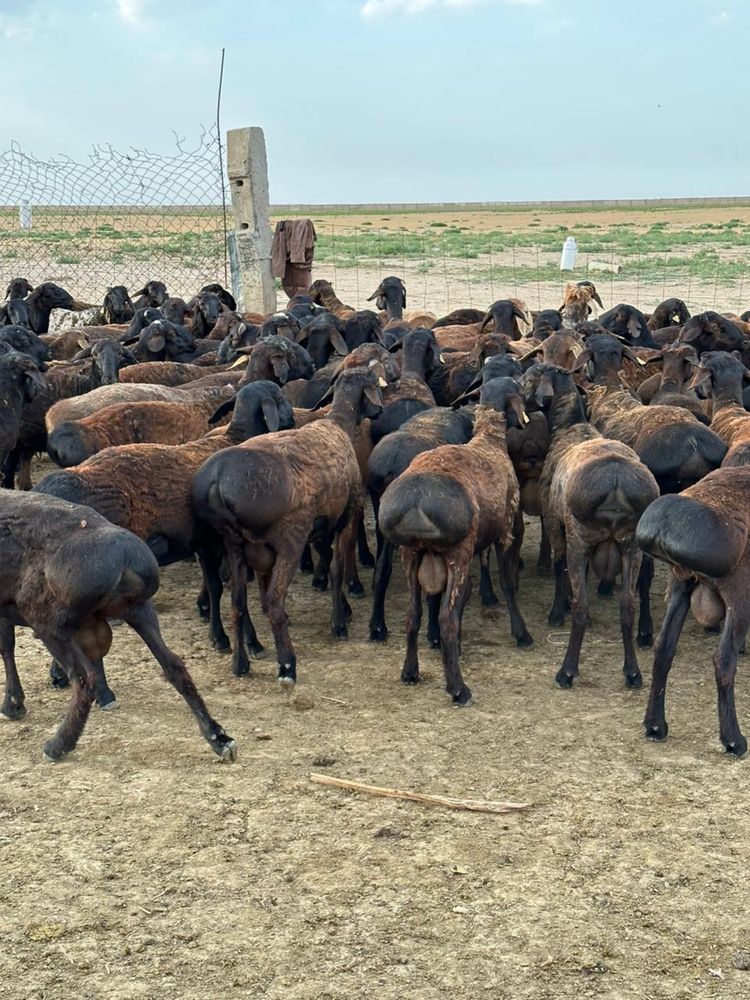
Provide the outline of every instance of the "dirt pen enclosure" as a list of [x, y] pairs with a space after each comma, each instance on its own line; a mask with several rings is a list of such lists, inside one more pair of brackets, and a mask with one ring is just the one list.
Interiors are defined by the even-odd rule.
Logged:
[[[276, 684], [274, 658], [257, 661], [251, 678], [231, 677], [228, 658], [209, 651], [204, 624], [194, 611], [199, 578], [194, 563], [167, 568], [156, 601], [167, 643], [184, 656], [212, 711], [239, 743], [236, 764], [219, 764], [198, 734], [194, 721], [135, 635], [118, 626], [107, 672], [121, 704], [115, 712], [94, 711], [77, 751], [61, 765], [42, 762], [41, 746], [59, 720], [68, 696], [48, 687], [46, 652], [22, 629], [18, 664], [27, 692], [28, 717], [0, 727], [4, 779], [0, 788], [2, 879], [0, 886], [0, 997], [42, 1000], [203, 1000], [208, 996], [311, 1000], [362, 998], [625, 998], [639, 1000], [745, 999], [750, 993], [750, 933], [746, 918], [750, 857], [745, 804], [750, 788], [750, 763], [727, 758], [718, 742], [712, 656], [717, 640], [689, 620], [681, 643], [668, 696], [669, 740], [655, 745], [641, 735], [652, 654], [639, 651], [646, 688], [624, 689], [616, 601], [592, 598], [593, 626], [585, 640], [581, 677], [570, 692], [554, 685], [566, 634], [546, 625], [553, 581], [534, 570], [538, 535], [533, 520], [527, 529], [520, 601], [536, 647], [518, 652], [509, 637], [507, 615], [482, 617], [475, 592], [466, 611], [462, 664], [475, 701], [468, 709], [454, 709], [443, 691], [439, 654], [422, 651], [423, 683], [412, 689], [398, 683], [403, 653], [403, 580], [397, 567], [387, 609], [391, 636], [386, 646], [368, 643], [369, 601], [356, 602], [348, 642], [335, 642], [328, 633], [330, 599], [297, 576], [288, 607], [299, 658], [299, 687], [290, 699]], [[313, 772], [432, 794], [530, 803], [527, 811], [504, 815], [468, 813], [320, 787], [309, 780]], [[738, 718], [750, 726], [750, 700], [740, 672]], [[270, 646], [270, 632], [252, 591], [251, 605], [261, 640]], [[660, 567], [652, 596], [658, 626], [666, 576]]]

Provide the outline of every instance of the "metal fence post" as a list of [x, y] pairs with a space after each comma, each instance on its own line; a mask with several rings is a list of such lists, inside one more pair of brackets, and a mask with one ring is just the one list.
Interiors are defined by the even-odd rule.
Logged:
[[235, 228], [229, 235], [229, 250], [233, 291], [241, 309], [266, 314], [276, 310], [276, 290], [271, 268], [271, 240], [268, 179], [266, 151], [263, 129], [257, 127], [228, 130], [227, 136], [227, 166]]

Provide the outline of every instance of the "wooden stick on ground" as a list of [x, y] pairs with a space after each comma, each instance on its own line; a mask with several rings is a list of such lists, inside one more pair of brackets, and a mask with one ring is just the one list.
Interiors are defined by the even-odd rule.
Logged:
[[382, 787], [334, 777], [327, 775], [314, 773], [309, 776], [311, 781], [318, 784], [362, 792], [373, 795], [407, 800], [459, 810], [498, 814], [520, 811], [530, 808], [531, 803], [496, 802], [484, 800], [458, 799]]

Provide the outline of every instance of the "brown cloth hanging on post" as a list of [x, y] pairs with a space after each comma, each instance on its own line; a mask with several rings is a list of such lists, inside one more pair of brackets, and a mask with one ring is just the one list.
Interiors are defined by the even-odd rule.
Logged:
[[304, 219], [282, 220], [277, 223], [273, 238], [271, 255], [273, 275], [282, 279], [282, 288], [290, 299], [296, 294], [305, 293], [310, 285], [314, 247], [317, 237], [312, 219]]

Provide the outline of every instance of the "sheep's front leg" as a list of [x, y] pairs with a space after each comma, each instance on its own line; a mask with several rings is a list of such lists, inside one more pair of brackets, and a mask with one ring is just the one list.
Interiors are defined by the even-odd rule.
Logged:
[[234, 642], [232, 665], [233, 673], [237, 676], [246, 676], [250, 671], [250, 666], [245, 645], [245, 619], [247, 615], [247, 586], [248, 572], [244, 554], [241, 548], [233, 544], [227, 543], [226, 547], [227, 559], [230, 568], [231, 584], [232, 619]]
[[668, 733], [668, 727], [665, 717], [665, 695], [668, 675], [677, 649], [678, 641], [690, 607], [690, 596], [696, 585], [694, 581], [680, 580], [672, 573], [667, 596], [667, 607], [655, 648], [649, 701], [644, 721], [645, 733], [648, 738], [656, 740], [664, 740]]
[[650, 648], [653, 643], [653, 623], [650, 605], [650, 590], [654, 575], [654, 559], [649, 555], [643, 554], [637, 581], [637, 587], [639, 598], [639, 612], [637, 636], [637, 645], [642, 648]]
[[627, 687], [632, 688], [642, 688], [642, 677], [637, 660], [633, 636], [636, 585], [640, 567], [640, 552], [634, 540], [627, 549], [622, 548], [622, 589], [620, 599], [620, 621], [624, 652], [624, 661], [623, 670]]
[[490, 562], [491, 548], [483, 549], [479, 554], [480, 568], [480, 583], [479, 588], [480, 596], [480, 600], [482, 608], [495, 608], [499, 606], [499, 601], [493, 589], [490, 570]]
[[572, 620], [568, 644], [562, 666], [556, 676], [556, 683], [562, 688], [572, 688], [573, 680], [579, 673], [580, 654], [588, 617], [588, 595], [587, 591], [588, 553], [584, 544], [579, 539], [571, 538], [568, 543], [567, 554], [568, 576], [572, 593], [571, 607], [572, 611]]
[[391, 543], [383, 539], [382, 545], [379, 545], [373, 584], [373, 604], [369, 627], [371, 641], [381, 642], [386, 640], [388, 633], [385, 617], [385, 597], [392, 572], [393, 556], [394, 549]]
[[408, 684], [416, 684], [420, 679], [418, 657], [418, 639], [422, 613], [422, 595], [421, 586], [418, 579], [418, 571], [420, 555], [409, 549], [403, 549], [403, 562], [407, 580], [408, 592], [408, 602], [405, 626], [407, 648], [404, 662], [401, 673], [401, 682]]
[[[748, 620], [739, 620], [733, 608], [728, 607], [723, 630], [714, 659], [714, 663], [718, 698], [718, 709], [721, 741], [727, 752], [741, 758], [747, 752], [747, 741], [740, 730], [736, 714], [734, 694], [734, 684], [738, 654], [744, 642], [748, 626]], [[746, 590], [742, 596], [745, 600], [747, 596]]]
[[26, 713], [24, 693], [17, 670], [15, 659], [15, 630], [13, 625], [3, 620], [0, 624], [0, 652], [2, 656], [5, 668], [5, 692], [3, 704], [0, 708], [0, 714], [11, 720], [21, 719]]

